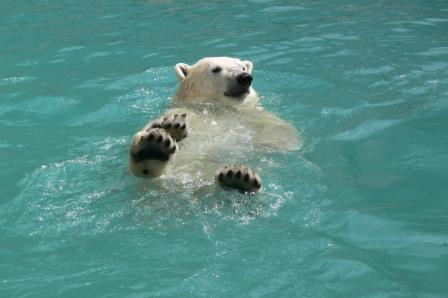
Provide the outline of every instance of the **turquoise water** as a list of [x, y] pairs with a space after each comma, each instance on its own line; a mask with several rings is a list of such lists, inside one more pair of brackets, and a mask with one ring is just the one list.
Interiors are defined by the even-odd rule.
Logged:
[[[448, 293], [448, 136], [448, 3], [444, 1], [234, 1], [218, 2], [196, 1], [5, 1], [0, 1], [0, 182], [0, 297], [446, 297]], [[251, 159], [264, 179], [265, 193], [250, 197], [234, 192], [209, 193], [193, 200], [193, 189], [175, 195], [155, 189], [130, 175], [126, 167], [128, 147], [133, 134], [149, 119], [159, 116], [168, 106], [177, 84], [173, 68], [177, 62], [193, 63], [204, 56], [233, 56], [254, 61], [254, 87], [262, 96], [263, 106], [299, 128], [304, 146], [298, 151], [284, 153], [266, 152]]]

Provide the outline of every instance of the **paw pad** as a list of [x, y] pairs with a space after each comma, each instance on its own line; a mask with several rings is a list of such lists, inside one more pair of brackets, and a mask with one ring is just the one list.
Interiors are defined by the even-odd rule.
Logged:
[[260, 176], [252, 170], [246, 166], [242, 165], [235, 165], [231, 166], [227, 166], [222, 170], [217, 173], [216, 178], [218, 184], [229, 187], [244, 191], [252, 192], [256, 192], [260, 190], [262, 185]]
[[131, 154], [131, 156], [136, 163], [141, 162], [147, 160], [151, 160], [168, 161], [171, 156], [175, 153], [177, 149], [177, 145], [170, 135], [164, 129], [156, 128], [149, 129], [142, 135], [141, 135], [138, 143], [135, 149]]

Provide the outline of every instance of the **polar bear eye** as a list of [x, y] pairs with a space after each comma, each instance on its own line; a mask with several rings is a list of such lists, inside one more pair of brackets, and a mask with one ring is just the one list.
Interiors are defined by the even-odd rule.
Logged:
[[245, 71], [246, 71], [246, 67], [243, 67], [242, 70]]
[[213, 68], [212, 71], [214, 73], [218, 73], [223, 70], [222, 69], [222, 68], [218, 66], [218, 67]]

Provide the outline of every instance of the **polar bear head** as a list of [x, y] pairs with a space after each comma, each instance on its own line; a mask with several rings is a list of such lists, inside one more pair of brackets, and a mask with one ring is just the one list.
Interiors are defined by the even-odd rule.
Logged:
[[191, 66], [184, 63], [179, 63], [174, 67], [180, 84], [176, 97], [180, 100], [223, 100], [227, 102], [238, 103], [242, 102], [249, 98], [255, 98], [256, 94], [252, 87], [252, 74], [253, 64], [249, 61], [242, 61], [238, 59], [225, 57], [208, 57], [200, 60], [195, 64]]

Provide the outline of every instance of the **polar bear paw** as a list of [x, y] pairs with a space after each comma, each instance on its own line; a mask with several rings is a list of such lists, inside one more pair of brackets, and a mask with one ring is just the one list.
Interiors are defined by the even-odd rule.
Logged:
[[154, 121], [150, 124], [147, 130], [154, 128], [161, 128], [165, 130], [170, 134], [172, 138], [178, 142], [185, 138], [188, 134], [188, 130], [187, 115], [186, 113], [182, 114], [176, 114], [170, 115]]
[[262, 185], [260, 176], [248, 167], [244, 165], [234, 165], [230, 166], [225, 166], [223, 170], [219, 171], [216, 175], [216, 180], [218, 184], [222, 186], [226, 186], [237, 189], [243, 191], [252, 192], [256, 192], [261, 190]]
[[169, 133], [162, 129], [158, 128], [153, 128], [138, 133], [134, 138], [130, 154], [130, 163], [132, 172], [137, 176], [150, 177], [157, 177], [161, 175], [169, 161], [170, 161], [178, 149], [178, 146]]

